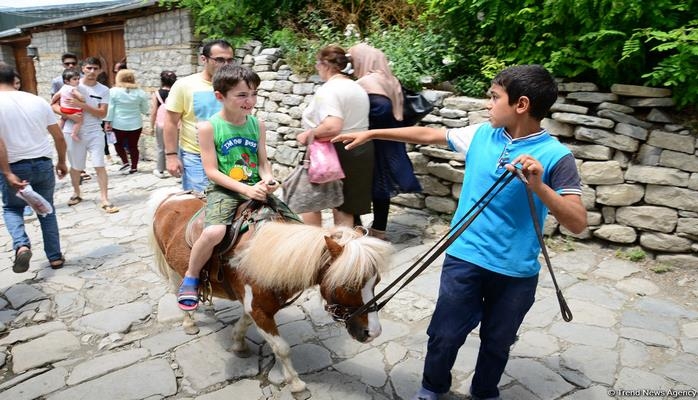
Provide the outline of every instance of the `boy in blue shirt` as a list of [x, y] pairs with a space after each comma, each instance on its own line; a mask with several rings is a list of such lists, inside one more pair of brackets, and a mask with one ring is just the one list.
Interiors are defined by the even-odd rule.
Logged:
[[[480, 348], [470, 390], [472, 399], [499, 399], [497, 385], [508, 361], [509, 351], [525, 315], [533, 304], [540, 266], [538, 259], [540, 248], [529, 211], [523, 182], [514, 180], [498, 194], [462, 235], [449, 247], [442, 269], [438, 301], [427, 332], [429, 338], [421, 389], [414, 395], [413, 400], [435, 400], [451, 388], [451, 369], [468, 334], [479, 324]], [[464, 181], [453, 223], [457, 222], [506, 170], [513, 171], [515, 165], [519, 165], [534, 195], [538, 221], [541, 227], [549, 210], [564, 227], [575, 233], [581, 233], [587, 226], [586, 211], [581, 201], [581, 184], [572, 153], [541, 127], [540, 123], [557, 98], [557, 84], [547, 70], [537, 64], [508, 67], [495, 77], [489, 90], [489, 122], [448, 130], [415, 126], [411, 127], [340, 134], [332, 141], [347, 143], [348, 150], [372, 139], [387, 139], [422, 144], [442, 144], [466, 155]]]

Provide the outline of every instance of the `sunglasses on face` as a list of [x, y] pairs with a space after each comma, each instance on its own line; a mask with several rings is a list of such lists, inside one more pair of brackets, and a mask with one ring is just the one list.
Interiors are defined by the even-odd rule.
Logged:
[[77, 64], [77, 62], [64, 62], [63, 65], [67, 67], [72, 66], [76, 66]]

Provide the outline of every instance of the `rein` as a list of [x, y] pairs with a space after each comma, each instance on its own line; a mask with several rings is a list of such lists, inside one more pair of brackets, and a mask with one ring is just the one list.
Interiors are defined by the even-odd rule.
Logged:
[[[529, 207], [537, 237], [555, 288], [563, 319], [567, 322], [571, 321], [573, 316], [564, 298], [556, 280], [543, 238], [542, 231], [537, 219], [532, 192], [526, 179], [518, 168], [514, 174], [506, 170], [485, 193], [446, 234], [442, 237], [428, 250], [398, 277], [379, 293], [344, 319], [348, 320], [365, 313], [380, 310], [401, 290], [418, 276], [456, 240], [472, 223], [489, 204], [494, 197], [498, 194], [517, 176], [525, 185]], [[406, 277], [408, 277], [394, 292], [379, 303], [380, 299]], [[426, 258], [423, 264], [419, 265]]]

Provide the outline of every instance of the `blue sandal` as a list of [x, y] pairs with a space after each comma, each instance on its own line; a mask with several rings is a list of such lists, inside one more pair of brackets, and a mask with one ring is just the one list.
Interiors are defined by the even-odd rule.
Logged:
[[185, 277], [182, 282], [181, 286], [179, 287], [177, 299], [178, 305], [181, 310], [186, 311], [193, 311], [197, 309], [198, 305], [199, 298], [198, 294], [198, 290], [199, 278]]

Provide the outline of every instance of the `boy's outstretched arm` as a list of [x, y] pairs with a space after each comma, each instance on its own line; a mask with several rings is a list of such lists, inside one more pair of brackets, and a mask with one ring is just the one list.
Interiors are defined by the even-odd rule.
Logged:
[[558, 221], [561, 224], [575, 234], [581, 233], [587, 226], [587, 213], [579, 195], [573, 194], [560, 195], [554, 190], [542, 181], [543, 168], [540, 162], [536, 159], [528, 155], [521, 155], [505, 167], [510, 171], [514, 172], [514, 165], [521, 164], [521, 170], [526, 178], [531, 189], [543, 202]]
[[370, 140], [377, 139], [389, 140], [409, 143], [422, 144], [434, 144], [447, 145], [447, 139], [446, 130], [419, 126], [387, 129], [380, 129], [365, 131], [339, 134], [332, 139], [332, 142], [341, 142], [346, 144], [345, 149], [350, 150]]

